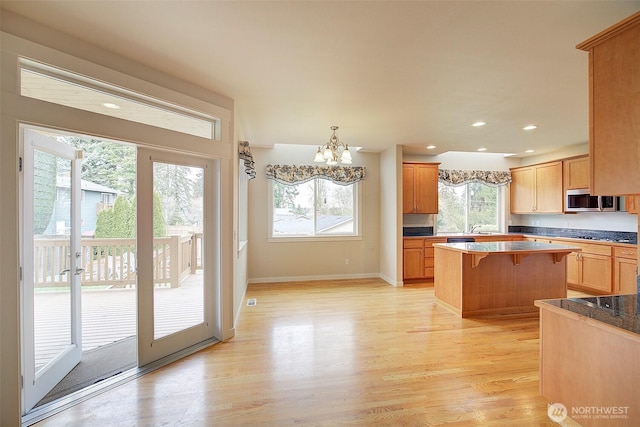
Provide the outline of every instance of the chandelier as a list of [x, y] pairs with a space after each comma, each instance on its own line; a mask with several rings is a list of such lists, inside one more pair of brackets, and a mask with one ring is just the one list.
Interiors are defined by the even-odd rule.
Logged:
[[314, 160], [314, 162], [326, 162], [327, 165], [336, 165], [339, 161], [343, 164], [352, 164], [352, 158], [347, 144], [342, 143], [337, 136], [336, 133], [338, 126], [331, 126], [332, 134], [328, 142], [323, 146], [318, 147]]

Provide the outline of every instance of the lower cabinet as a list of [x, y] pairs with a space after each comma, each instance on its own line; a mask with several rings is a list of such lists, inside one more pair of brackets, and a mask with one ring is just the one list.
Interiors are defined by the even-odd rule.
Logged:
[[405, 239], [403, 241], [403, 280], [420, 279], [424, 277], [424, 239], [417, 238]]
[[571, 253], [567, 257], [567, 284], [570, 288], [596, 294], [608, 294], [612, 293], [612, 247], [608, 245], [586, 244], [580, 244], [571, 242], [570, 245], [581, 247], [583, 251]]
[[614, 273], [613, 292], [616, 294], [620, 294], [637, 293], [637, 248], [614, 247]]
[[[403, 281], [433, 280], [434, 276], [434, 250], [433, 245], [437, 243], [446, 243], [447, 237], [428, 237], [420, 238], [412, 237], [403, 239]], [[477, 242], [482, 242], [516, 240], [521, 240], [524, 238], [520, 235], [512, 235], [514, 236], [503, 235], [495, 236], [488, 235], [484, 236], [474, 236]]]
[[424, 248], [424, 279], [434, 279], [434, 251], [433, 244], [438, 243], [445, 243], [447, 238], [429, 238], [425, 239]]
[[416, 280], [433, 279], [434, 275], [434, 252], [433, 243], [445, 243], [447, 238], [428, 237], [426, 238], [407, 238], [403, 239], [403, 280]]

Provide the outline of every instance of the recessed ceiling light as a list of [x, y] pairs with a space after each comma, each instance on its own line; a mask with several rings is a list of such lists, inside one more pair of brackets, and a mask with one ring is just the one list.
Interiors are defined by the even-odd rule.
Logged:
[[530, 124], [532, 125], [528, 125], [524, 127], [523, 126], [523, 130], [532, 130], [537, 129], [538, 125]]
[[531, 149], [529, 149], [524, 152], [526, 153], [532, 153], [536, 151], [532, 149]]
[[485, 126], [487, 123], [483, 121], [477, 121], [472, 124], [473, 127], [478, 127]]
[[434, 149], [437, 147], [434, 145], [429, 145], [425, 148], [430, 149]]
[[479, 148], [476, 150], [482, 152], [487, 150], [487, 148], [481, 147], [483, 148]]
[[118, 109], [122, 108], [118, 105], [113, 103], [106, 102], [101, 104], [107, 108], [114, 109]]

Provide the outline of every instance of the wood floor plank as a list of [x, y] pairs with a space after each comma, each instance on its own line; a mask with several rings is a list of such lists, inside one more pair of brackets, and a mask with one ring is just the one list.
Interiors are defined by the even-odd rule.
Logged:
[[539, 335], [537, 318], [502, 317], [477, 319], [461, 319], [436, 304], [432, 287], [427, 284], [395, 289], [379, 279], [256, 284], [248, 286], [246, 298], [256, 298], [256, 306], [242, 306], [234, 339], [211, 347], [72, 407], [37, 424], [41, 426], [109, 426], [113, 425], [230, 426], [346, 425], [461, 426], [554, 426], [547, 414], [547, 401], [539, 395]]

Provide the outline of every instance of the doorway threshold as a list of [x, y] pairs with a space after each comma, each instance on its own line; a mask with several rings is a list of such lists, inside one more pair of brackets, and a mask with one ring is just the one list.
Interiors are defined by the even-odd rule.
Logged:
[[37, 407], [22, 417], [22, 426], [25, 427], [32, 425], [48, 417], [63, 411], [77, 404], [95, 397], [103, 393], [158, 369], [183, 358], [216, 344], [221, 341], [211, 338], [160, 359], [141, 368], [133, 368], [72, 393]]

